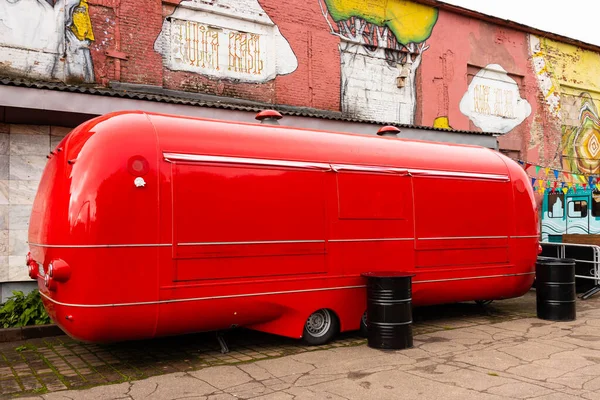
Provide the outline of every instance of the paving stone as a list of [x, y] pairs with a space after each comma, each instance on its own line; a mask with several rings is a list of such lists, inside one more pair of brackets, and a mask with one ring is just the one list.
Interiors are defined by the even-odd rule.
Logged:
[[229, 388], [238, 386], [252, 381], [253, 379], [249, 374], [234, 366], [223, 366], [219, 367], [208, 368], [198, 371], [190, 372], [189, 375], [205, 382], [218, 389], [223, 390]]
[[596, 392], [590, 392], [586, 393], [583, 393], [581, 397], [582, 397], [589, 400], [600, 400], [600, 393]]
[[[564, 375], [544, 383], [546, 390], [562, 390], [563, 394], [570, 395], [572, 390], [587, 393], [581, 386], [595, 387], [594, 379], [599, 375], [600, 349], [581, 343], [594, 343], [592, 333], [600, 324], [582, 322], [582, 316], [589, 315], [600, 320], [600, 313], [594, 308], [600, 306], [600, 298], [594, 298], [582, 303], [582, 312], [578, 312], [578, 320], [566, 325], [538, 320], [535, 316], [535, 291], [521, 298], [495, 302], [484, 309], [471, 303], [416, 309], [414, 313], [414, 348], [397, 351], [383, 351], [366, 347], [366, 340], [354, 332], [340, 334], [333, 343], [322, 346], [307, 346], [299, 341], [240, 329], [228, 332], [225, 337], [232, 352], [222, 355], [213, 334], [200, 334], [133, 342], [110, 344], [85, 344], [63, 336], [13, 343], [0, 343], [0, 351], [6, 358], [5, 364], [0, 363], [0, 397], [24, 393], [13, 375], [13, 369], [28, 380], [26, 385], [33, 385], [34, 371], [50, 393], [43, 398], [60, 398], [57, 391], [111, 383], [107, 398], [116, 398], [135, 388], [134, 399], [161, 396], [172, 397], [165, 388], [184, 393], [193, 387], [208, 387], [188, 395], [192, 398], [232, 398], [258, 396], [262, 398], [322, 398], [337, 399], [345, 393], [339, 386], [348, 381], [356, 392], [347, 398], [396, 398], [404, 389], [394, 383], [391, 390], [383, 377], [399, 377], [400, 381], [416, 383], [410, 393], [426, 397], [435, 394], [440, 398], [481, 399], [497, 399], [498, 395], [484, 390], [513, 383], [513, 376], [502, 371], [538, 362], [537, 369], [554, 369], [563, 371]], [[575, 382], [568, 371], [580, 366], [588, 380]], [[101, 387], [97, 391], [67, 393], [85, 393], [85, 398], [98, 399]], [[14, 349], [25, 344], [33, 347], [20, 353]], [[132, 386], [119, 384], [124, 379], [134, 379]], [[535, 384], [535, 378], [520, 377], [531, 385]], [[429, 382], [434, 389], [429, 392], [425, 390], [425, 382]], [[159, 382], [154, 393], [152, 383]], [[527, 348], [535, 342], [537, 347]]]
[[170, 398], [187, 398], [206, 396], [215, 392], [215, 388], [204, 381], [195, 378], [185, 373], [176, 373], [167, 375], [159, 376], [139, 381], [133, 382], [130, 391], [127, 393], [134, 399], [141, 399], [158, 400]]
[[247, 374], [253, 379], [259, 381], [267, 380], [273, 378], [273, 375], [263, 368], [259, 366], [254, 363], [250, 364], [244, 364], [239, 366], [238, 368], [243, 371]]
[[275, 377], [280, 377], [288, 375], [299, 374], [305, 373], [315, 369], [315, 367], [307, 363], [297, 361], [293, 359], [288, 359], [284, 360], [280, 359], [271, 359], [269, 360], [265, 360], [257, 361], [256, 364], [260, 367], [264, 369]]
[[533, 364], [529, 364], [507, 369], [506, 372], [513, 375], [518, 376], [529, 378], [534, 380], [545, 381], [551, 379], [556, 378], [564, 374], [565, 371], [539, 365]]
[[455, 357], [454, 360], [462, 362], [495, 371], [503, 371], [513, 367], [519, 366], [522, 362], [517, 358], [496, 350], [480, 350], [478, 351], [474, 351], [466, 352]]
[[552, 390], [545, 388], [541, 386], [531, 384], [523, 382], [512, 382], [497, 387], [489, 388], [488, 393], [495, 394], [512, 398], [532, 398], [530, 397], [541, 398], [538, 396], [541, 396], [552, 394]]

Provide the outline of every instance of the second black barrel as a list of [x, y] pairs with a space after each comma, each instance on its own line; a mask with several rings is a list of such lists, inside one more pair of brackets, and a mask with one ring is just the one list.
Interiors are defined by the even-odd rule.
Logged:
[[369, 272], [361, 275], [367, 278], [367, 315], [368, 343], [369, 347], [381, 349], [401, 349], [413, 347], [412, 326], [412, 280], [413, 274], [398, 272]]
[[559, 321], [571, 321], [576, 319], [576, 296], [575, 273], [575, 261], [570, 259], [555, 259], [539, 257], [536, 263], [536, 305], [538, 318], [546, 320]]

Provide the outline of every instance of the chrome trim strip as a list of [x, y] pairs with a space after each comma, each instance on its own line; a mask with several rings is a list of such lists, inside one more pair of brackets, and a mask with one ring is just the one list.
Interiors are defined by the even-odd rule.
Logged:
[[423, 283], [448, 282], [452, 281], [473, 280], [478, 279], [497, 278], [517, 276], [534, 275], [536, 272], [526, 272], [528, 273], [509, 274], [495, 275], [483, 276], [469, 277], [455, 278], [451, 278], [435, 280], [427, 280], [413, 281], [412, 284]]
[[266, 244], [289, 244], [312, 243], [325, 243], [325, 240], [281, 240], [279, 241], [251, 241], [229, 242], [189, 242], [179, 243], [176, 245], [183, 246], [199, 246], [222, 245], [243, 245]]
[[490, 174], [481, 173], [461, 172], [452, 171], [432, 170], [413, 169], [409, 169], [409, 172], [414, 175], [444, 176], [455, 177], [473, 178], [480, 179], [492, 180], [505, 181], [507, 182], [511, 180], [508, 175]]
[[332, 242], [369, 242], [388, 241], [411, 241], [415, 239], [413, 238], [368, 238], [366, 239], [331, 239], [327, 241]]
[[[352, 242], [368, 242], [391, 241], [408, 241], [415, 240], [415, 238], [363, 238], [359, 239], [341, 239], [319, 240], [285, 240], [263, 241], [218, 242], [187, 242], [177, 243], [178, 246], [199, 246], [222, 245], [243, 245], [266, 244], [290, 244], [313, 243], [322, 243], [329, 242], [333, 243]], [[33, 243], [28, 244], [32, 246], [48, 248], [116, 248], [139, 247], [162, 247], [173, 246], [169, 243], [145, 244], [109, 244], [87, 245], [57, 245]], [[419, 238], [416, 240], [454, 240], [477, 239], [493, 239], [516, 238], [539, 238], [533, 235], [531, 236], [484, 236], [462, 237], [447, 237]]]
[[507, 239], [510, 237], [508, 236], [468, 236], [464, 237], [441, 237], [421, 238], [416, 239], [418, 240], [454, 240], [475, 239]]
[[231, 295], [204, 297], [166, 300], [126, 303], [102, 304], [76, 304], [60, 302], [49, 297], [40, 290], [40, 294], [53, 303], [64, 306], [96, 308], [126, 306], [149, 305], [175, 303], [191, 301], [198, 301], [222, 299], [245, 297], [253, 297], [267, 295], [272, 295], [298, 293], [313, 292], [350, 289], [365, 288], [367, 285], [359, 285], [355, 286], [349, 286], [324, 288], [306, 289], [287, 291], [268, 292]]
[[324, 170], [328, 171], [332, 169], [328, 163], [308, 162], [291, 161], [253, 158], [218, 156], [172, 153], [164, 153], [165, 160], [206, 162], [221, 163], [246, 164], [255, 165], [286, 167]]
[[109, 244], [87, 245], [53, 245], [47, 244], [29, 243], [30, 246], [40, 247], [47, 248], [112, 248], [135, 247], [160, 247], [173, 246], [169, 243], [159, 244]]
[[[241, 294], [193, 298], [165, 300], [142, 302], [103, 304], [77, 304], [60, 302], [51, 298], [47, 295], [40, 291], [40, 294], [48, 300], [56, 304], [63, 306], [86, 308], [98, 308], [128, 306], [150, 305], [176, 303], [192, 301], [198, 301], [224, 299], [246, 297], [253, 297], [267, 295], [273, 295], [299, 293], [327, 291], [334, 290], [356, 289], [365, 288], [367, 285], [358, 285], [354, 286], [332, 287], [326, 288], [304, 289], [298, 290]], [[455, 281], [466, 280], [507, 277], [516, 276], [532, 275], [536, 272], [527, 272], [529, 273], [510, 274], [483, 276], [456, 278], [452, 278], [436, 280], [431, 280], [413, 281], [413, 284], [422, 283], [429, 283]]]
[[186, 161], [243, 164], [299, 168], [323, 170], [324, 171], [338, 171], [343, 170], [386, 173], [393, 173], [436, 176], [457, 177], [481, 179], [504, 181], [510, 181], [509, 175], [448, 171], [415, 169], [387, 166], [344, 164], [329, 163], [321, 162], [299, 161], [268, 159], [224, 156], [218, 156], [165, 152], [163, 154], [165, 161]]
[[381, 166], [368, 166], [362, 165], [340, 164], [331, 164], [332, 169], [336, 172], [341, 171], [353, 171], [366, 172], [389, 173], [409, 175], [409, 170], [406, 168], [401, 168]]
[[523, 236], [510, 236], [510, 238], [514, 238], [518, 239], [525, 238], [538, 238], [541, 236], [537, 235], [525, 235]]

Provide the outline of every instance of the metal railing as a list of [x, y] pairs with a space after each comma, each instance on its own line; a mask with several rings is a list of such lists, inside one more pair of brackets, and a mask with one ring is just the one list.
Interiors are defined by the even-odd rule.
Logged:
[[[579, 279], [590, 280], [594, 280], [594, 286], [579, 297], [584, 300], [589, 298], [600, 291], [600, 246], [592, 245], [564, 243], [540, 242], [543, 250], [541, 257], [556, 259], [570, 259], [576, 262], [576, 271], [580, 271], [574, 276]], [[582, 272], [587, 272], [587, 275], [582, 275]]]

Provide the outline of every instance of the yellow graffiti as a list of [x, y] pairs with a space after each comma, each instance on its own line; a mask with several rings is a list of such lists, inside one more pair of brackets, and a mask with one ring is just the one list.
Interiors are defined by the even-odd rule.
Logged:
[[438, 14], [437, 9], [420, 4], [407, 1], [395, 0], [397, 1], [388, 1], [388, 5], [386, 15], [386, 19], [390, 28], [394, 33], [398, 41], [403, 44], [414, 42], [421, 42], [427, 39], [431, 34], [433, 27], [437, 21]]
[[447, 129], [453, 130], [452, 126], [450, 126], [448, 117], [446, 116], [440, 116], [442, 117], [437, 117], [434, 121], [433, 126], [434, 128]]
[[404, 0], [325, 0], [332, 18], [336, 21], [345, 20], [355, 17], [361, 18], [370, 23], [380, 26], [387, 26], [394, 34], [398, 42], [405, 45], [409, 43], [420, 43], [428, 39], [438, 18], [438, 10], [432, 7]]
[[190, 65], [210, 69], [219, 70], [219, 39], [218, 32], [202, 24], [190, 21], [184, 21], [174, 20], [174, 26], [179, 28], [178, 37], [179, 41], [179, 45], [176, 50], [179, 58]]
[[[513, 100], [513, 92], [509, 90], [487, 86], [488, 85], [479, 84], [474, 87], [473, 96], [473, 111], [479, 114], [488, 115], [506, 118], [514, 118], [515, 114]], [[493, 102], [489, 101], [493, 98]]]
[[491, 110], [489, 105], [489, 101], [490, 87], [485, 85], [476, 85], [474, 89], [474, 111], [477, 113], [487, 115], [491, 114]]
[[91, 21], [89, 14], [89, 8], [87, 0], [81, 0], [78, 6], [73, 10], [72, 22], [71, 30], [78, 39], [81, 40], [87, 39], [93, 42], [94, 38]]
[[261, 74], [264, 67], [264, 63], [262, 59], [260, 47], [260, 36], [255, 34], [236, 32], [231, 32], [229, 35], [229, 62], [228, 69], [237, 72], [252, 74]]
[[598, 78], [600, 75], [600, 54], [592, 51], [584, 50], [568, 44], [557, 42], [547, 39], [542, 39], [544, 51], [547, 64], [552, 64], [553, 73], [555, 79], [559, 79], [562, 85], [574, 84], [590, 91], [599, 91], [600, 87]]

